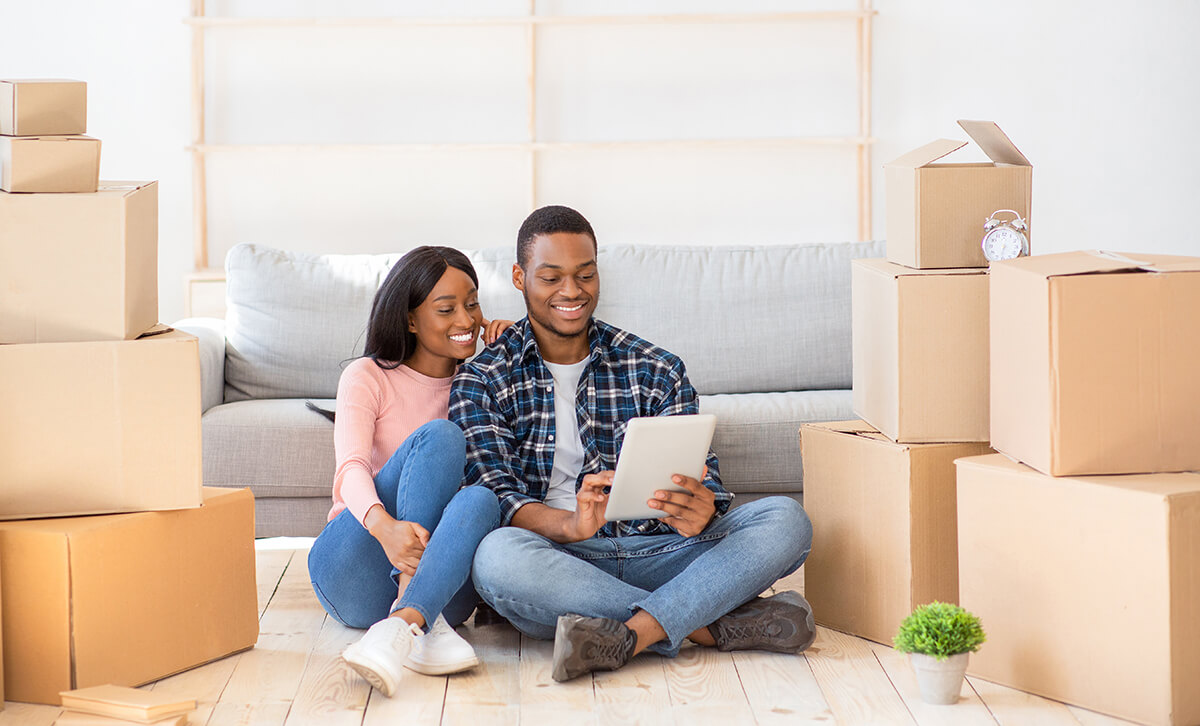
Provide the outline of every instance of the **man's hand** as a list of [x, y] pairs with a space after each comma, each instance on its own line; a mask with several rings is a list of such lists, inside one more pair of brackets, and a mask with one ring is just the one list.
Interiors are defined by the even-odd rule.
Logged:
[[[654, 499], [648, 500], [648, 506], [663, 511], [664, 515], [659, 519], [687, 538], [700, 534], [708, 525], [715, 514], [715, 494], [698, 480], [677, 474], [672, 477], [673, 482], [687, 490], [686, 492], [656, 491]], [[702, 477], [708, 472], [706, 467]]]
[[410, 576], [414, 575], [430, 536], [429, 532], [419, 523], [394, 519], [383, 510], [382, 506], [376, 505], [369, 510], [365, 522], [370, 533], [379, 541], [391, 563], [403, 573]]
[[564, 529], [565, 542], [575, 542], [589, 539], [606, 524], [605, 514], [608, 495], [603, 492], [605, 488], [611, 486], [614, 473], [612, 470], [586, 475], [583, 480], [576, 496], [577, 501], [575, 515], [566, 521]]
[[505, 330], [514, 324], [514, 321], [499, 319], [489, 321], [485, 319], [482, 324], [483, 325], [482, 336], [485, 345], [489, 345], [496, 341]]

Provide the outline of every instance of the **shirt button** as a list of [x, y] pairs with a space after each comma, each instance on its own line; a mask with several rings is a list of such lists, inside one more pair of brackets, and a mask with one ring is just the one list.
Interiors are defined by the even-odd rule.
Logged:
[[551, 434], [548, 436], [548, 440], [553, 441], [554, 439], [555, 438], [553, 434]]

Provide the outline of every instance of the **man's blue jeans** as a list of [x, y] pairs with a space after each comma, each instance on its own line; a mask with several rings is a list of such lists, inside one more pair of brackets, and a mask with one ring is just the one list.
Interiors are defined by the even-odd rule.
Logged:
[[646, 610], [664, 629], [668, 638], [649, 647], [654, 651], [673, 658], [688, 635], [764, 592], [773, 582], [799, 569], [811, 550], [812, 530], [808, 516], [797, 502], [787, 497], [767, 497], [733, 509], [695, 537], [687, 538], [677, 534], [595, 538], [562, 546], [532, 532], [514, 527], [503, 527], [486, 536], [476, 551], [473, 578], [480, 596], [521, 631], [537, 639], [553, 639], [558, 615], [569, 613], [627, 621], [637, 610]]
[[[418, 567], [396, 608], [413, 607], [426, 619], [426, 631], [440, 612], [452, 626], [464, 622], [479, 600], [470, 581], [471, 560], [481, 539], [499, 525], [499, 507], [495, 495], [486, 487], [472, 486], [460, 489], [465, 465], [465, 441], [460, 428], [445, 419], [437, 419], [424, 424], [409, 436], [375, 477], [376, 490], [385, 509], [394, 519], [417, 522], [432, 534]], [[324, 609], [339, 622], [349, 627], [366, 628], [388, 615], [398, 590], [398, 573], [375, 538], [346, 509], [329, 522], [316, 539], [307, 558], [313, 588]]]

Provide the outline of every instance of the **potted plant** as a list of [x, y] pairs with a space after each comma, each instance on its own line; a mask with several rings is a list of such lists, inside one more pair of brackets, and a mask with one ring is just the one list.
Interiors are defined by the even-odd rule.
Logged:
[[923, 699], [928, 703], [944, 705], [956, 703], [959, 697], [969, 655], [977, 650], [986, 639], [979, 617], [956, 605], [934, 601], [917, 608], [903, 621], [894, 640], [895, 649], [909, 654]]

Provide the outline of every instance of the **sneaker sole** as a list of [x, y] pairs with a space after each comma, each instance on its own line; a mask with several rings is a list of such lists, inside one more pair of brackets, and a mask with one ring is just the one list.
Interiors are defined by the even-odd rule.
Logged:
[[405, 667], [415, 672], [425, 675], [445, 675], [460, 672], [473, 668], [479, 664], [479, 658], [476, 656], [471, 658], [449, 663], [424, 663], [410, 659], [405, 663]]
[[362, 658], [357, 652], [346, 652], [341, 655], [343, 661], [353, 670], [365, 679], [373, 687], [390, 699], [396, 691], [396, 685], [380, 675], [378, 665], [369, 659]]

